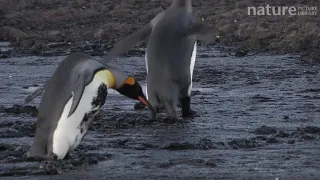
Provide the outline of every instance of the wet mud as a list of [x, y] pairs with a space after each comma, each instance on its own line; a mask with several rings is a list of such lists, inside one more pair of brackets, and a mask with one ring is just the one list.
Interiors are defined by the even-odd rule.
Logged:
[[[138, 110], [134, 109], [136, 101], [121, 96], [110, 89], [105, 105], [95, 119], [86, 136], [77, 149], [61, 161], [46, 161], [42, 159], [27, 158], [25, 154], [32, 142], [35, 131], [37, 108], [40, 102], [40, 96], [28, 105], [23, 105], [24, 98], [49, 78], [63, 57], [40, 57], [34, 56], [20, 58], [16, 57], [0, 60], [0, 179], [102, 179], [160, 179], [287, 179], [317, 179], [320, 175], [319, 169], [320, 165], [320, 79], [319, 66], [312, 66], [304, 64], [293, 56], [284, 56], [256, 55], [240, 57], [236, 55], [232, 56], [220, 51], [218, 47], [201, 47], [199, 51], [194, 74], [194, 88], [192, 94], [192, 108], [197, 112], [197, 116], [183, 119], [174, 123], [165, 123], [165, 113], [159, 113], [160, 121], [147, 123], [149, 119], [149, 109]], [[144, 84], [145, 78], [144, 57], [128, 57], [115, 60], [122, 69], [135, 76]]]

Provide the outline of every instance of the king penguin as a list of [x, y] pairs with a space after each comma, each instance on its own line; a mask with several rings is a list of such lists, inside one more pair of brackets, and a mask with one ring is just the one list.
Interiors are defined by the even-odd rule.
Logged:
[[197, 44], [197, 39], [207, 43], [214, 42], [215, 38], [213, 28], [200, 22], [196, 22], [196, 18], [192, 14], [192, 5], [191, 0], [172, 0], [171, 5], [165, 10], [160, 13], [147, 24], [118, 43], [111, 49], [108, 56], [124, 54], [137, 42], [149, 36], [147, 43], [145, 56], [147, 75], [147, 85], [146, 90], [147, 94], [147, 98], [152, 105], [157, 109], [164, 107], [170, 118], [175, 119], [177, 118], [175, 107], [180, 104], [182, 111], [182, 116], [185, 117], [192, 115], [194, 112], [190, 107], [192, 84], [192, 77], [196, 58]]
[[92, 57], [83, 53], [74, 53], [65, 58], [59, 65], [50, 80], [45, 84], [41, 102], [39, 106], [38, 116], [36, 124], [36, 132], [34, 140], [27, 154], [28, 157], [43, 157], [49, 159], [55, 159], [59, 160], [64, 159], [67, 153], [73, 150], [79, 145], [91, 124], [93, 119], [105, 102], [108, 93], [108, 89], [111, 88], [130, 98], [138, 100], [150, 108], [151, 111], [155, 113], [155, 111], [146, 98], [139, 83], [131, 76], [129, 76], [117, 68], [111, 65], [107, 66], [103, 65]]

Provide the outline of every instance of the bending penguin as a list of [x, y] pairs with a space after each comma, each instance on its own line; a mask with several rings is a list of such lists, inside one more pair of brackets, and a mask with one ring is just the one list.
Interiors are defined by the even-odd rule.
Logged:
[[177, 114], [175, 109], [176, 105], [180, 104], [182, 109], [182, 116], [185, 117], [194, 114], [190, 107], [192, 83], [192, 79], [196, 56], [197, 39], [207, 43], [215, 41], [215, 36], [211, 27], [201, 23], [197, 22], [192, 14], [192, 7], [191, 0], [172, 0], [171, 6], [159, 14], [147, 24], [140, 29], [130, 35], [120, 42], [116, 44], [114, 48], [109, 52], [108, 56], [124, 54], [137, 42], [149, 36], [147, 44], [145, 57], [147, 73], [147, 97], [152, 106], [157, 109], [164, 106], [166, 111], [170, 118], [177, 119]]
[[83, 53], [74, 53], [62, 61], [54, 73], [50, 80], [46, 83], [41, 102], [39, 108], [36, 126], [36, 134], [32, 145], [27, 153], [28, 158], [34, 156], [60, 160], [64, 158], [67, 153], [75, 149], [82, 140], [93, 120], [93, 119], [105, 102], [109, 88], [115, 89], [120, 93], [130, 98], [138, 100], [150, 108], [152, 112], [156, 113], [154, 109], [146, 99], [141, 87], [137, 81], [131, 76], [129, 76], [115, 67], [110, 65], [106, 67], [92, 57]]

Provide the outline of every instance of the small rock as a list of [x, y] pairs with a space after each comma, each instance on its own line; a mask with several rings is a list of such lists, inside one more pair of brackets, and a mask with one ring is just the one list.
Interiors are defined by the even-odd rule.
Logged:
[[0, 108], [0, 113], [6, 112], [5, 111], [5, 107], [1, 105]]
[[288, 120], [289, 118], [289, 116], [283, 116], [284, 121], [285, 120]]
[[94, 34], [94, 38], [98, 40], [101, 40], [106, 37], [104, 36], [107, 36], [107, 34], [105, 30], [103, 29], [98, 29]]
[[267, 135], [273, 134], [277, 133], [277, 129], [274, 127], [269, 127], [264, 125], [262, 126], [261, 127], [256, 129], [255, 132], [256, 134]]
[[201, 139], [197, 144], [197, 148], [198, 147], [201, 149], [207, 150], [213, 148], [213, 144], [211, 140], [206, 138], [203, 138], [205, 139]]
[[18, 105], [14, 105], [10, 108], [5, 109], [5, 112], [8, 113], [19, 114], [26, 113], [31, 115], [32, 116], [36, 117], [38, 112], [37, 108], [34, 106], [24, 106]]
[[142, 143], [143, 146], [148, 149], [156, 148], [156, 146], [151, 144], [146, 143]]
[[241, 138], [243, 139], [236, 139], [232, 140], [227, 144], [230, 146], [234, 149], [245, 148], [255, 148], [259, 147], [259, 143], [254, 139], [253, 138], [247, 139]]
[[0, 39], [9, 40], [15, 42], [19, 42], [23, 40], [28, 38], [30, 36], [28, 35], [22, 31], [8, 26], [3, 26], [5, 27], [0, 28]]
[[320, 134], [320, 128], [315, 126], [306, 126], [308, 127], [300, 128], [297, 130], [303, 131], [307, 133], [314, 134]]
[[48, 164], [44, 167], [44, 168], [47, 174], [52, 175], [59, 174], [58, 168], [56, 167], [51, 163], [50, 163]]
[[213, 159], [210, 159], [204, 164], [211, 167], [217, 167], [217, 165]]
[[290, 144], [294, 144], [295, 142], [295, 140], [290, 140], [286, 143]]
[[164, 149], [173, 150], [185, 150], [192, 149], [196, 149], [195, 145], [188, 143], [172, 143], [170, 144], [165, 147], [164, 148]]
[[272, 144], [277, 143], [279, 143], [279, 140], [275, 139], [277, 138], [272, 137], [270, 138], [265, 142]]
[[13, 149], [9, 144], [1, 143], [0, 144], [0, 151], [8, 150], [12, 150]]
[[247, 55], [249, 51], [245, 50], [237, 50], [235, 54], [236, 57], [243, 57]]
[[140, 110], [145, 108], [146, 107], [143, 103], [139, 102], [138, 102], [134, 105], [134, 109]]
[[271, 99], [271, 98], [263, 96], [259, 94], [255, 95], [251, 98], [258, 102], [272, 102], [275, 101]]
[[64, 36], [61, 31], [55, 30], [51, 30], [53, 31], [49, 31], [47, 35], [47, 40], [51, 41], [52, 42], [60, 42], [64, 41]]
[[88, 159], [88, 164], [90, 165], [94, 164], [98, 164], [98, 160], [96, 158], [92, 157]]
[[279, 131], [277, 135], [276, 136], [281, 138], [285, 138], [290, 136], [290, 134], [283, 131]]
[[315, 137], [309, 134], [305, 134], [301, 136], [303, 139], [307, 140], [311, 140], [315, 139]]
[[33, 46], [30, 48], [31, 52], [37, 53], [43, 50], [48, 49], [48, 47], [46, 43], [44, 41], [40, 40], [36, 40], [33, 42], [35, 42]]
[[161, 168], [167, 168], [175, 164], [171, 161], [167, 162], [165, 162], [158, 164], [158, 167]]
[[202, 159], [196, 159], [195, 162], [201, 164], [203, 164], [205, 161]]

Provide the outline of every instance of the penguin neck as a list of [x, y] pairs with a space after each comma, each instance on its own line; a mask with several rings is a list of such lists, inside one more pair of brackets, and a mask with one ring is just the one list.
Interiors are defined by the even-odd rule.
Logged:
[[188, 12], [192, 12], [192, 5], [191, 0], [172, 0], [171, 7], [176, 8], [182, 8], [180, 7], [187, 9]]
[[116, 87], [116, 83], [114, 75], [108, 70], [105, 69], [103, 70], [98, 71], [95, 75], [95, 78], [98, 77], [102, 79], [103, 83], [107, 85], [108, 89], [111, 89], [109, 88], [114, 89]]

